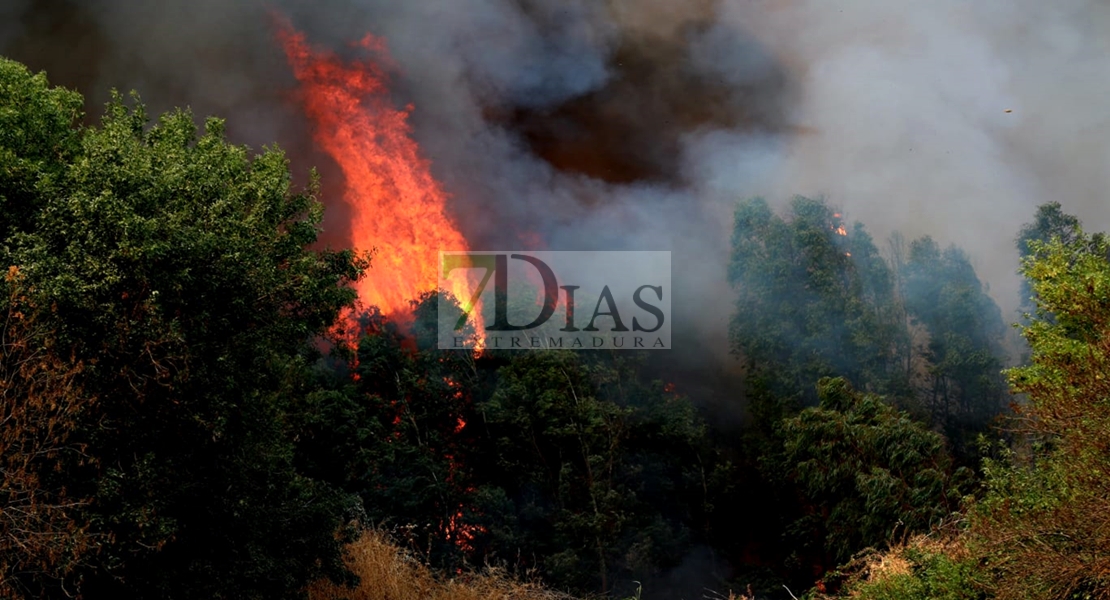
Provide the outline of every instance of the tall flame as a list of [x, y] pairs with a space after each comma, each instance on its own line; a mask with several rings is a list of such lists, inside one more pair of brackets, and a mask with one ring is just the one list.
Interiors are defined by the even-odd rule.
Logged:
[[[350, 243], [357, 251], [375, 250], [370, 273], [355, 285], [363, 305], [379, 307], [383, 314], [406, 322], [411, 314], [410, 301], [438, 287], [438, 251], [468, 250], [468, 246], [446, 209], [447, 194], [432, 176], [429, 163], [412, 138], [408, 119], [412, 106], [399, 110], [391, 104], [382, 65], [391, 63], [382, 41], [368, 35], [358, 45], [378, 59], [345, 62], [336, 55], [309, 47], [303, 35], [287, 26], [279, 28], [278, 36], [294, 74], [300, 85], [304, 111], [314, 125], [314, 141], [337, 162], [346, 179], [345, 201], [351, 206]], [[464, 299], [463, 290], [452, 290], [458, 296]]]

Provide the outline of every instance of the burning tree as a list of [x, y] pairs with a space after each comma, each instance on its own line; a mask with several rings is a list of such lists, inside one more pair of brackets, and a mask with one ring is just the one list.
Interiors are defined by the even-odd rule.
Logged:
[[[303, 35], [284, 23], [278, 34], [292, 69], [301, 86], [299, 97], [305, 113], [315, 126], [315, 141], [338, 164], [346, 180], [344, 199], [351, 208], [350, 246], [366, 252], [378, 246], [372, 278], [355, 283], [360, 298], [367, 307], [377, 307], [384, 315], [404, 321], [412, 315], [410, 303], [438, 286], [438, 251], [465, 251], [469, 247], [447, 210], [448, 194], [431, 174], [430, 165], [411, 136], [407, 118], [412, 107], [402, 110], [394, 107], [388, 94], [386, 66], [391, 63], [383, 41], [368, 35], [358, 45], [369, 58], [347, 64], [335, 55], [311, 48]], [[458, 289], [459, 298], [469, 297]]]
[[472, 514], [474, 492], [466, 462], [473, 439], [471, 423], [474, 417], [472, 395], [479, 386], [472, 354], [436, 350], [435, 318], [436, 296], [426, 295], [415, 311], [416, 321], [403, 327], [376, 311], [362, 316], [364, 334], [357, 344], [357, 365], [348, 372], [349, 365], [341, 360], [317, 372], [323, 388], [309, 395], [298, 448], [299, 460], [307, 472], [360, 496], [370, 521], [393, 532], [397, 539], [439, 565], [457, 567], [472, 553], [471, 538], [478, 528]]
[[[812, 405], [816, 400], [813, 385], [820, 377], [841, 375], [859, 386], [886, 393], [903, 393], [907, 388], [898, 353], [904, 332], [895, 307], [895, 278], [860, 224], [849, 233], [841, 217], [822, 201], [797, 196], [792, 203], [788, 218], [777, 217], [762, 198], [742, 203], [736, 211], [729, 279], [737, 291], [737, 310], [730, 325], [734, 352], [745, 361], [755, 386], [780, 399], [791, 398]], [[782, 407], [766, 409], [781, 413]]]

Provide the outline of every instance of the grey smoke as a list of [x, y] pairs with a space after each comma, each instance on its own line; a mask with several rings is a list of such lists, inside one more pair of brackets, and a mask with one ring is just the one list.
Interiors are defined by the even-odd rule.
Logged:
[[1017, 258], [1012, 241], [1019, 226], [1030, 219], [1036, 205], [1056, 199], [1093, 229], [1110, 227], [1106, 190], [1110, 184], [1110, 106], [1101, 100], [1110, 89], [1110, 46], [1104, 33], [1110, 25], [1110, 8], [1103, 3], [1012, 1], [907, 3], [858, 0], [849, 3], [795, 2], [730, 2], [722, 5], [721, 21], [745, 27], [789, 65], [803, 91], [790, 120], [804, 131], [771, 153], [773, 164], [761, 178], [737, 171], [735, 165], [751, 161], [751, 147], [736, 136], [704, 137], [692, 143], [693, 165], [716, 193], [728, 194], [744, 189], [780, 199], [793, 193], [822, 194], [845, 209], [847, 218], [862, 220], [880, 240], [896, 229], [911, 237], [926, 234], [966, 249], [1010, 321], [1018, 299]]

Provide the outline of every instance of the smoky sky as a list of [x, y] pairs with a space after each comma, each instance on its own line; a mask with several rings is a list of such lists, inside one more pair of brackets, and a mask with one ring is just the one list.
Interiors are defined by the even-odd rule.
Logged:
[[723, 358], [732, 300], [725, 279], [733, 206], [756, 194], [782, 206], [793, 194], [820, 195], [869, 228], [879, 244], [896, 229], [910, 238], [925, 234], [966, 249], [1008, 318], [1019, 303], [1015, 233], [1040, 203], [1057, 200], [1094, 230], [1110, 226], [1105, 195], [1110, 172], [1110, 7], [1094, 1], [946, 0], [921, 3], [866, 0], [832, 3], [815, 0], [432, 0], [223, 1], [7, 0], [0, 7], [0, 51], [85, 94], [91, 116], [99, 113], [110, 88], [139, 91], [152, 112], [188, 105], [196, 114], [226, 117], [231, 139], [257, 148], [274, 141], [288, 151], [298, 177], [315, 165], [325, 178], [326, 239], [342, 242], [341, 172], [311, 143], [311, 129], [293, 101], [296, 86], [273, 35], [273, 14], [283, 14], [317, 46], [353, 57], [352, 43], [368, 33], [383, 37], [394, 60], [390, 90], [399, 105], [412, 104], [413, 133], [451, 197], [451, 209], [472, 246], [491, 249], [519, 248], [541, 238], [546, 249], [672, 250], [679, 328]]

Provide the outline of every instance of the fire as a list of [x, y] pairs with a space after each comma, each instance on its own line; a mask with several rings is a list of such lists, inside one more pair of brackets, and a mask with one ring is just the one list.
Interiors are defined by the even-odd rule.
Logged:
[[[471, 553], [475, 550], [473, 543], [477, 535], [488, 532], [486, 528], [482, 525], [466, 522], [466, 507], [460, 504], [455, 507], [454, 511], [446, 516], [439, 524], [440, 530], [446, 541], [453, 544], [464, 553]], [[449, 465], [448, 482], [453, 481], [458, 473], [460, 466], [453, 454], [445, 454]], [[457, 435], [466, 424], [464, 420], [459, 417], [456, 432]], [[475, 488], [469, 487], [464, 490], [467, 495], [475, 494]]]
[[453, 514], [448, 516], [442, 527], [445, 538], [448, 542], [454, 543], [456, 547], [467, 553], [475, 551], [473, 543], [477, 535], [485, 533], [486, 529], [480, 525], [464, 523], [464, 512], [461, 507]]
[[[391, 64], [383, 42], [368, 35], [358, 44], [371, 58], [346, 62], [334, 54], [309, 47], [304, 35], [285, 25], [279, 28], [278, 37], [299, 86], [303, 110], [314, 126], [314, 140], [339, 166], [345, 177], [344, 200], [350, 205], [350, 243], [357, 252], [374, 251], [371, 272], [355, 286], [364, 306], [377, 306], [383, 315], [406, 324], [412, 320], [411, 302], [439, 285], [439, 251], [464, 251], [470, 248], [447, 210], [448, 195], [431, 174], [430, 163], [412, 138], [408, 119], [413, 107], [397, 108], [390, 101], [383, 65]], [[474, 538], [485, 528], [465, 522], [463, 505], [451, 510], [439, 525], [443, 536], [463, 551], [472, 551]], [[461, 302], [468, 302], [470, 281], [465, 277], [454, 279], [450, 290]], [[404, 407], [394, 402], [394, 437], [399, 439]], [[444, 378], [455, 399], [461, 399], [464, 393], [457, 381]], [[460, 470], [453, 454], [445, 454], [450, 470], [449, 480]], [[458, 436], [468, 424], [459, 415], [452, 430]], [[350, 332], [338, 323], [335, 334], [350, 340]], [[474, 306], [470, 317], [476, 319], [481, 307]]]
[[[277, 32], [288, 61], [299, 84], [304, 111], [314, 125], [314, 141], [337, 162], [347, 180], [344, 199], [351, 207], [350, 244], [358, 251], [375, 251], [370, 273], [355, 285], [363, 305], [379, 307], [383, 315], [406, 322], [411, 318], [411, 301], [438, 286], [438, 251], [468, 250], [468, 244], [446, 209], [448, 195], [431, 174], [430, 164], [412, 138], [408, 120], [412, 106], [397, 110], [390, 101], [382, 64], [391, 64], [383, 42], [368, 34], [358, 45], [374, 58], [346, 63], [334, 54], [309, 47], [304, 35], [285, 25]], [[468, 298], [464, 289], [452, 290], [459, 298]]]

